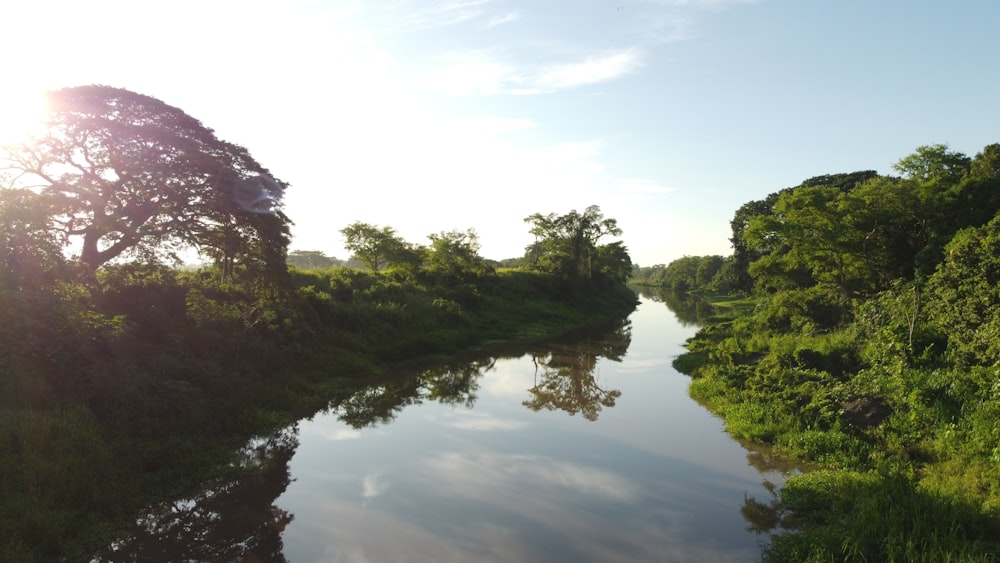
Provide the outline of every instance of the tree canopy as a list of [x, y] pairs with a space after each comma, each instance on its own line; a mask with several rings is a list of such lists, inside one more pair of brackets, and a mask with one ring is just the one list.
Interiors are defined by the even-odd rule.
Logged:
[[536, 237], [536, 241], [526, 249], [526, 254], [535, 268], [558, 275], [564, 279], [590, 283], [596, 273], [603, 273], [620, 282], [625, 281], [631, 273], [632, 263], [624, 246], [619, 243], [614, 247], [597, 244], [601, 239], [608, 236], [619, 237], [622, 233], [615, 219], [604, 217], [597, 205], [588, 207], [582, 214], [574, 210], [564, 215], [535, 213], [524, 220], [532, 225], [530, 232]]
[[61, 245], [73, 247], [82, 263], [92, 270], [125, 255], [151, 260], [177, 257], [178, 251], [191, 248], [216, 260], [230, 274], [236, 263], [254, 264], [270, 268], [283, 268], [290, 222], [280, 209], [286, 184], [276, 179], [242, 147], [216, 138], [213, 131], [182, 111], [152, 97], [114, 87], [93, 85], [58, 90], [48, 93], [48, 115], [42, 126], [20, 143], [5, 147], [1, 158], [10, 188], [26, 189], [38, 197], [34, 204], [44, 209], [47, 229]]

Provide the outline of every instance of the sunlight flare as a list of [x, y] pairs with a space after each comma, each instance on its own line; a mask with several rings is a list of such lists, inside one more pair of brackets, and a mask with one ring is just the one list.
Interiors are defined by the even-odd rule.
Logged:
[[46, 112], [45, 96], [43, 92], [30, 89], [14, 87], [10, 88], [0, 89], [0, 145], [4, 145], [17, 142], [25, 138], [35, 126], [42, 122]]

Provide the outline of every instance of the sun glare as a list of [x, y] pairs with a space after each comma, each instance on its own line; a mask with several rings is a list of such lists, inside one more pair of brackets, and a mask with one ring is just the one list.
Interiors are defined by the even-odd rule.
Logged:
[[22, 90], [14, 88], [0, 89], [0, 145], [17, 142], [21, 140], [37, 125], [41, 122], [45, 114], [46, 109], [44, 93], [40, 91]]

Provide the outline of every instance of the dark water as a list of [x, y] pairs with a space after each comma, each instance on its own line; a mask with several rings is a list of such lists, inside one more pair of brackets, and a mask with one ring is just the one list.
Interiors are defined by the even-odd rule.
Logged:
[[688, 378], [675, 372], [669, 363], [695, 329], [681, 324], [665, 304], [646, 298], [629, 319], [555, 341], [412, 371], [336, 399], [328, 410], [276, 436], [247, 446], [246, 461], [266, 468], [256, 479], [215, 485], [200, 497], [154, 508], [133, 536], [98, 560], [231, 560], [303, 562], [648, 561], [755, 561], [769, 538], [752, 532], [751, 509], [771, 500], [773, 487], [783, 481], [786, 469], [760, 452], [749, 451], [724, 433], [721, 422], [687, 396]]

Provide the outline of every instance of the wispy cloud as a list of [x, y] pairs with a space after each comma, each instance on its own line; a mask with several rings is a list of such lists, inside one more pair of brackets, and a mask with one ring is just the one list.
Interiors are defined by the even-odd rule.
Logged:
[[617, 186], [619, 191], [632, 194], [663, 194], [675, 191], [674, 188], [663, 186], [651, 180], [642, 178], [627, 178], [620, 181]]
[[697, 38], [699, 34], [698, 25], [701, 18], [699, 11], [720, 12], [733, 6], [747, 4], [755, 4], [759, 0], [645, 0], [646, 8], [641, 11], [646, 21], [646, 29], [652, 39], [658, 43], [670, 43], [691, 40]]
[[449, 96], [470, 96], [546, 94], [615, 80], [641, 67], [641, 51], [632, 48], [613, 52], [589, 55], [581, 59], [540, 65], [518, 64], [493, 51], [485, 50], [446, 54], [440, 58], [441, 68], [427, 76], [421, 83], [426, 88]]
[[486, 6], [495, 0], [450, 0], [440, 1], [418, 0], [401, 0], [391, 3], [386, 3], [379, 7], [385, 19], [384, 23], [398, 29], [412, 30], [451, 26], [471, 21], [482, 17], [487, 14]]
[[652, 4], [679, 7], [702, 8], [713, 9], [724, 8], [732, 5], [749, 4], [755, 4], [760, 0], [647, 0]]
[[631, 72], [639, 67], [641, 63], [640, 52], [634, 48], [621, 51], [599, 55], [590, 56], [581, 61], [577, 61], [549, 66], [542, 71], [537, 81], [538, 85], [544, 89], [551, 90], [561, 90], [613, 80]]
[[505, 14], [491, 17], [486, 23], [486, 28], [491, 28], [506, 24], [520, 19], [521, 17], [520, 13], [516, 11], [512, 11]]

